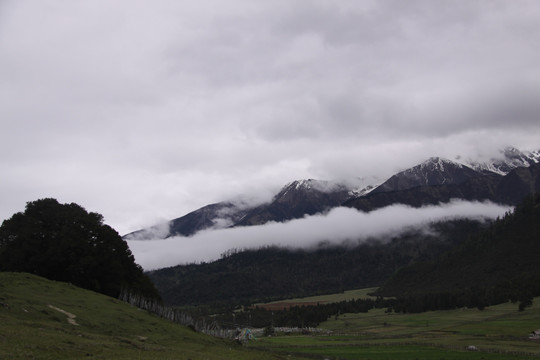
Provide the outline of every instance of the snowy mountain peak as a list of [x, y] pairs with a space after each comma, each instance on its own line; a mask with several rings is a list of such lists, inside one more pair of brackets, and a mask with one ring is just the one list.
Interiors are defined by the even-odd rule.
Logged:
[[533, 164], [539, 163], [540, 159], [540, 151], [527, 152], [523, 152], [513, 147], [508, 147], [502, 150], [501, 150], [499, 155], [492, 158], [488, 161], [481, 162], [477, 161], [469, 161], [468, 165], [474, 169], [483, 173], [495, 173], [501, 175], [506, 175], [512, 170], [519, 167], [528, 167]]
[[303, 180], [297, 180], [293, 181], [290, 185], [293, 186], [297, 190], [303, 189], [308, 190], [312, 189], [313, 187], [317, 185], [317, 183], [321, 183], [323, 181], [319, 181], [312, 179], [307, 179]]
[[459, 163], [446, 159], [438, 157], [432, 157], [427, 160], [421, 164], [409, 170], [413, 171], [417, 171], [419, 167], [423, 171], [438, 171], [445, 172], [445, 167], [449, 167], [460, 168], [464, 166]]
[[285, 185], [282, 189], [275, 197], [275, 199], [283, 197], [291, 192], [316, 192], [329, 193], [340, 192], [348, 190], [346, 186], [340, 183], [336, 182], [322, 180], [308, 179], [301, 180], [296, 180], [289, 183]]
[[304, 191], [311, 190], [316, 182], [317, 182], [317, 180], [311, 179], [306, 179], [304, 180], [295, 180], [291, 182], [286, 184], [276, 196], [277, 197], [282, 196], [286, 194], [291, 191]]
[[383, 192], [404, 190], [420, 186], [428, 186], [448, 184], [459, 184], [470, 178], [477, 176], [482, 176], [478, 172], [462, 164], [446, 159], [438, 157], [433, 157], [420, 164], [400, 172], [396, 174], [371, 192]]

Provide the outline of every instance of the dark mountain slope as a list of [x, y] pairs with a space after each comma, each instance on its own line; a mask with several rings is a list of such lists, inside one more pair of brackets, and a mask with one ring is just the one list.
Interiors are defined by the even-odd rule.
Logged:
[[458, 220], [450, 222], [433, 224], [429, 233], [418, 229], [411, 230], [397, 237], [380, 241], [372, 241], [353, 246], [322, 247], [311, 251], [274, 248], [266, 248], [233, 253], [214, 262], [198, 264], [181, 265], [149, 272], [148, 276], [152, 279], [166, 303], [173, 305], [212, 303], [225, 303], [234, 304], [338, 292], [345, 290], [380, 285], [394, 273], [397, 269], [412, 263], [431, 259], [454, 246], [471, 233], [479, 230], [483, 225], [475, 221]]
[[524, 198], [536, 192], [540, 191], [540, 163], [534, 163], [527, 167], [522, 167], [514, 169], [499, 181], [495, 190], [495, 201], [502, 203], [515, 205]]
[[464, 165], [437, 157], [429, 159], [421, 164], [400, 172], [394, 175], [370, 193], [375, 193], [405, 190], [422, 186], [447, 185], [454, 185], [461, 184], [470, 179], [482, 177], [482, 174]]
[[[170, 222], [170, 236], [175, 236], [179, 235], [188, 236], [192, 235], [198, 231], [216, 226], [221, 227], [227, 226], [235, 223], [244, 216], [245, 216], [246, 210], [230, 202], [223, 202], [205, 206], [180, 218], [175, 219]], [[217, 223], [217, 219], [221, 221], [221, 223]]]
[[137, 231], [124, 235], [125, 239], [138, 239], [143, 240], [160, 239], [176, 236], [190, 236], [201, 230], [216, 227], [224, 227], [232, 225], [244, 216], [248, 210], [230, 202], [221, 202], [208, 205], [168, 222]]
[[405, 190], [373, 193], [367, 194], [366, 196], [349, 200], [344, 203], [343, 206], [352, 207], [362, 211], [369, 211], [395, 204], [402, 204], [414, 207], [419, 207], [427, 205], [435, 205], [441, 203], [446, 203], [453, 199], [462, 199], [471, 201], [475, 201], [489, 200], [494, 198], [495, 190], [498, 184], [498, 178], [494, 176], [486, 176], [482, 178], [475, 178], [458, 185], [444, 185], [422, 186]]
[[356, 208], [363, 211], [369, 211], [394, 204], [403, 204], [417, 207], [448, 202], [452, 199], [462, 199], [472, 201], [482, 201], [486, 200], [515, 206], [524, 197], [540, 190], [540, 164], [534, 164], [527, 168], [517, 168], [513, 170], [506, 176], [500, 176], [495, 174], [475, 176], [459, 184], [453, 184], [426, 186], [421, 186], [401, 191], [373, 192], [364, 196], [346, 201], [343, 205]]

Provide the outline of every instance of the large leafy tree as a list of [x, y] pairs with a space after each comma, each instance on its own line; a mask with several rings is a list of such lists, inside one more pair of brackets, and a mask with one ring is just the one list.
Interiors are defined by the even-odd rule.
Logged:
[[159, 298], [157, 291], [140, 266], [136, 264], [127, 244], [114, 229], [103, 223], [103, 218], [99, 213], [88, 212], [82, 207], [74, 203], [61, 205], [56, 199], [47, 198], [27, 203], [25, 211], [14, 214], [10, 219], [4, 221], [0, 227], [0, 270], [28, 272], [55, 280], [70, 282], [78, 286], [117, 297], [123, 289], [139, 293], [147, 297]]

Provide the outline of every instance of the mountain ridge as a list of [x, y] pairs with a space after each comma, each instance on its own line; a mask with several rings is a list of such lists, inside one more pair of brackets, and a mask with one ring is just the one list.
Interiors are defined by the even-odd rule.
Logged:
[[349, 189], [343, 185], [319, 180], [310, 179], [294, 181], [286, 185], [279, 193], [275, 195], [272, 201], [268, 204], [257, 207], [251, 210], [238, 222], [233, 226], [242, 226], [257, 225], [276, 220], [281, 222], [303, 217], [307, 215], [312, 215], [326, 211], [331, 208], [341, 205], [349, 196]]
[[463, 164], [439, 157], [432, 157], [418, 165], [402, 171], [394, 175], [387, 180], [372, 191], [371, 194], [375, 193], [405, 190], [420, 186], [427, 186], [451, 184], [460, 184], [472, 178], [478, 177], [484, 175], [477, 171]]
[[309, 179], [293, 181], [283, 186], [270, 202], [252, 206], [232, 201], [226, 201], [207, 205], [183, 216], [153, 227], [143, 229], [124, 235], [124, 238], [141, 240], [167, 238], [177, 236], [190, 236], [202, 230], [230, 227], [260, 225], [269, 222], [283, 222], [325, 212], [337, 206], [354, 207], [363, 211], [369, 211], [395, 203], [417, 206], [447, 202], [453, 198], [469, 200], [489, 200], [510, 205], [514, 205], [522, 198], [515, 194], [504, 195], [504, 191], [511, 191], [513, 185], [522, 189], [516, 192], [522, 194], [524, 188], [538, 189], [537, 173], [524, 171], [506, 178], [514, 169], [538, 166], [540, 159], [540, 151], [524, 152], [512, 147], [500, 151], [501, 155], [486, 162], [474, 161], [450, 160], [439, 157], [432, 157], [421, 163], [397, 173], [378, 185], [364, 183], [361, 187], [348, 186], [344, 182]]
[[517, 167], [527, 167], [533, 164], [540, 162], [540, 151], [523, 152], [513, 147], [508, 147], [500, 151], [503, 158], [493, 158], [486, 162], [470, 161], [463, 163], [469, 166], [475, 170], [482, 172], [495, 173], [501, 175], [505, 175]]
[[453, 199], [464, 199], [474, 201], [488, 201], [508, 205], [515, 205], [526, 196], [540, 190], [540, 164], [534, 164], [526, 168], [516, 168], [504, 176], [489, 174], [471, 178], [459, 184], [449, 184], [413, 187], [409, 189], [383, 192], [373, 192], [364, 196], [346, 201], [343, 206], [355, 208], [362, 211], [369, 211], [394, 204], [403, 204], [415, 207], [426, 205], [434, 205], [448, 202]]

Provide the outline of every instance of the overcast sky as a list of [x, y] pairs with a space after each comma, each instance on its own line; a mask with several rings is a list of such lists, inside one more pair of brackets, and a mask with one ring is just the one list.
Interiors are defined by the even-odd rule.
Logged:
[[491, 157], [500, 148], [511, 144], [523, 150], [540, 149], [540, 2], [536, 0], [436, 0], [319, 1], [315, 0], [227, 1], [52, 0], [48, 1], [0, 0], [0, 220], [24, 209], [25, 202], [51, 196], [62, 202], [75, 202], [104, 216], [107, 223], [123, 234], [162, 220], [175, 218], [204, 205], [242, 194], [264, 199], [290, 180], [306, 178], [337, 179], [375, 175], [384, 177], [433, 156]]

